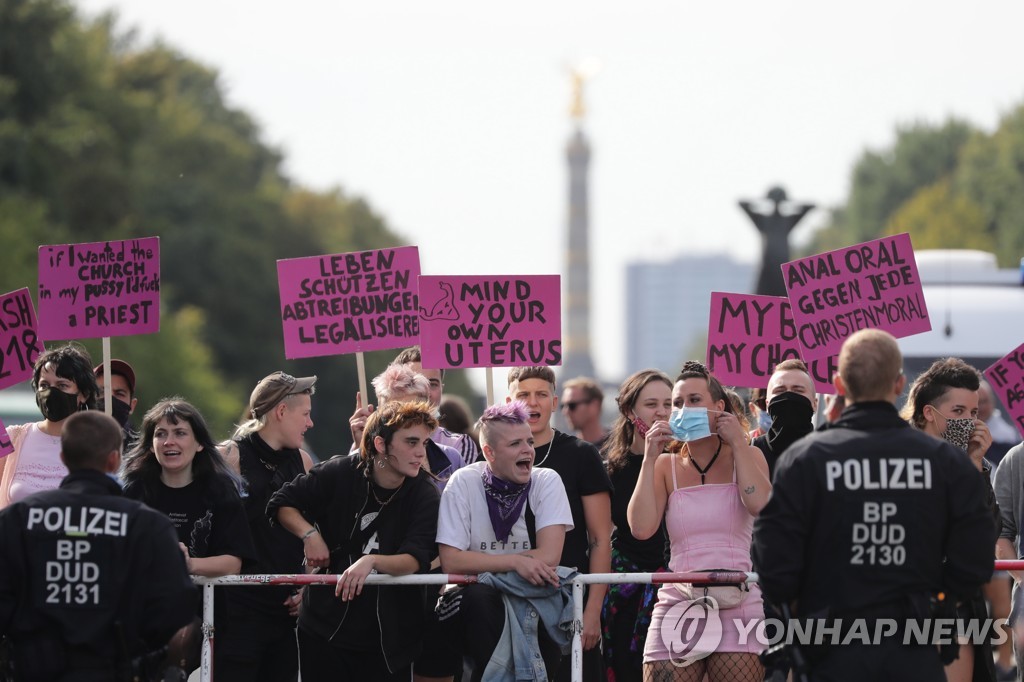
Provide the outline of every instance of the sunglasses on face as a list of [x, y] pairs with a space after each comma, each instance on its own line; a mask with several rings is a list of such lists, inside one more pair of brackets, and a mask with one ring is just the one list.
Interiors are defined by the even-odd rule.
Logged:
[[570, 412], [574, 412], [576, 408], [582, 405], [589, 404], [593, 399], [586, 399], [588, 400], [574, 401], [568, 401], [562, 403], [562, 409], [566, 410]]

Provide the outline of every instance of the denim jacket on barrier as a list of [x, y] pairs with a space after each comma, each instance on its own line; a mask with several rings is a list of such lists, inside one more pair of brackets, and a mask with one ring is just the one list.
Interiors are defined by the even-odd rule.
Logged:
[[501, 637], [484, 672], [483, 681], [547, 681], [547, 675], [538, 640], [538, 620], [552, 640], [561, 648], [563, 655], [569, 651], [573, 618], [572, 581], [578, 573], [574, 569], [558, 566], [559, 588], [550, 585], [534, 586], [514, 571], [499, 573], [484, 573], [479, 576], [479, 582], [501, 591], [505, 608], [505, 623]]

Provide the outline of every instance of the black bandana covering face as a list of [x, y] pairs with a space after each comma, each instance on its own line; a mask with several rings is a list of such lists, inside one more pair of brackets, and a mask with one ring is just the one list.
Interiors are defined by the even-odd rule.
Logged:
[[770, 451], [777, 456], [781, 454], [792, 444], [813, 431], [813, 422], [814, 408], [810, 399], [799, 393], [787, 391], [773, 396], [767, 407], [767, 411], [772, 419], [771, 424], [766, 435]]

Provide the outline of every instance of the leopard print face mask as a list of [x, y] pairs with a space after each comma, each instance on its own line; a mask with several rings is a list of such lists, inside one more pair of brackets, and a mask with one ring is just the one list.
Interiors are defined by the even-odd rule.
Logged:
[[946, 428], [942, 435], [943, 439], [966, 452], [975, 428], [975, 418], [946, 418]]

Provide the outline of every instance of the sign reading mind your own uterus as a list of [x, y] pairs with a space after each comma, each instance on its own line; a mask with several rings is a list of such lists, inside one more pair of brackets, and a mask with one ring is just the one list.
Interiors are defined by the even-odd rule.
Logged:
[[424, 366], [434, 368], [507, 367], [540, 365], [557, 366], [562, 362], [560, 279], [558, 275], [525, 275], [515, 276], [420, 276], [419, 288], [422, 305], [420, 313], [422, 360]]

